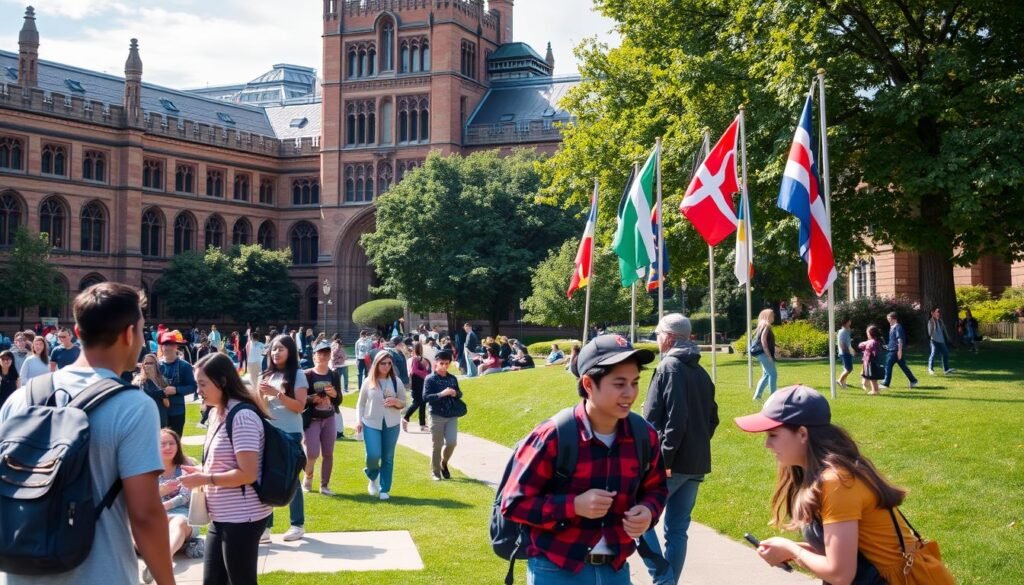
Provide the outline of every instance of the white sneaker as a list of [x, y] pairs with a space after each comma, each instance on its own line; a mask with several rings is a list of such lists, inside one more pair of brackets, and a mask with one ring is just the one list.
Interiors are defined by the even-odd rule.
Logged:
[[911, 382], [909, 386], [912, 389], [916, 388], [918, 386], [918, 382], [916, 380], [915, 382]]
[[955, 372], [956, 370], [953, 368], [949, 368], [951, 369], [946, 369], [944, 372], [944, 374], [948, 375]]
[[335, 496], [336, 494], [326, 486], [322, 486], [320, 489], [320, 494], [326, 496]]
[[933, 369], [928, 369], [927, 371], [929, 375], [935, 375], [935, 373]]
[[883, 384], [879, 384], [879, 388], [882, 389], [889, 389], [889, 385]]
[[302, 486], [301, 488], [304, 493], [308, 493], [312, 491], [312, 486], [311, 481], [306, 481], [302, 482]]
[[369, 481], [367, 488], [368, 493], [372, 496], [376, 496], [380, 494], [379, 477], [378, 479]]
[[271, 539], [270, 532], [269, 528], [265, 528], [260, 538], [260, 544], [271, 544]]
[[379, 499], [383, 501], [386, 501], [390, 499], [389, 493], [385, 492], [381, 492], [379, 495]]
[[305, 534], [304, 527], [300, 526], [291, 526], [286, 532], [283, 537], [284, 542], [290, 542], [298, 540], [302, 538]]
[[144, 584], [149, 584], [154, 582], [154, 578], [151, 572], [147, 566], [142, 573], [141, 579]]

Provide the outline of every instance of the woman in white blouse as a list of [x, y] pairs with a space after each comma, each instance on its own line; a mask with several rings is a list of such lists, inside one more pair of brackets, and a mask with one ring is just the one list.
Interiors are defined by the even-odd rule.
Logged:
[[368, 375], [361, 387], [357, 405], [359, 420], [355, 431], [363, 433], [366, 455], [366, 465], [364, 472], [369, 480], [368, 491], [371, 496], [377, 496], [382, 500], [388, 500], [393, 478], [394, 456], [399, 436], [402, 411], [406, 403], [406, 389], [394, 371], [392, 355], [386, 350], [380, 350], [375, 356]]

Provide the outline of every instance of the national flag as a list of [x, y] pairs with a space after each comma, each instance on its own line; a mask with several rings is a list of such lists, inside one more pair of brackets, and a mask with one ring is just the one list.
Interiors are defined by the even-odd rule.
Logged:
[[667, 277], [669, 269], [667, 248], [662, 245], [661, 238], [661, 232], [659, 224], [660, 219], [656, 207], [652, 212], [652, 231], [654, 235], [654, 239], [656, 252], [654, 261], [650, 266], [647, 272], [647, 289], [649, 292], [657, 290], [662, 280]]
[[628, 287], [641, 278], [655, 257], [655, 246], [651, 220], [654, 197], [656, 166], [659, 153], [656, 147], [643, 166], [638, 176], [632, 181], [619, 205], [616, 230], [613, 241], [612, 247], [619, 258], [620, 274], [622, 285]]
[[739, 117], [737, 117], [712, 149], [698, 168], [692, 179], [680, 205], [680, 211], [692, 224], [709, 246], [715, 246], [737, 229], [737, 220], [730, 196], [740, 190], [736, 169]]
[[596, 227], [597, 211], [597, 192], [596, 187], [592, 199], [592, 205], [574, 263], [574, 269], [567, 295], [570, 301], [575, 291], [588, 285], [592, 273], [593, 259], [592, 254]]
[[777, 203], [778, 207], [797, 217], [800, 223], [799, 236], [799, 253], [808, 265], [808, 276], [815, 293], [821, 296], [837, 277], [831, 242], [830, 221], [820, 191], [813, 145], [814, 136], [811, 121], [812, 98], [808, 95], [797, 127], [785, 169]]
[[738, 226], [736, 238], [735, 261], [734, 273], [739, 283], [743, 286], [753, 275], [752, 243], [751, 223], [747, 217], [749, 203], [746, 197], [741, 196], [738, 212]]

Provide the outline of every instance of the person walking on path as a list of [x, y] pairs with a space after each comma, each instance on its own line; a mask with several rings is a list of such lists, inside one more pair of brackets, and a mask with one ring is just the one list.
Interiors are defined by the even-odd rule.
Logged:
[[930, 354], [928, 360], [928, 372], [931, 376], [935, 373], [933, 367], [936, 353], [940, 353], [943, 370], [943, 373], [947, 375], [956, 371], [949, 367], [949, 346], [951, 339], [947, 328], [944, 322], [941, 318], [941, 310], [937, 307], [932, 309], [927, 326], [927, 330], [930, 342]]
[[465, 414], [464, 404], [461, 403], [462, 394], [457, 378], [447, 373], [453, 357], [447, 352], [443, 351], [438, 354], [433, 365], [433, 372], [425, 378], [423, 392], [423, 400], [430, 405], [432, 446], [431, 471], [433, 480], [451, 479], [448, 464], [457, 445], [458, 427], [458, 418]]
[[874, 395], [879, 395], [879, 380], [885, 377], [885, 366], [881, 362], [881, 353], [883, 348], [881, 332], [877, 326], [870, 325], [866, 332], [868, 339], [860, 343], [858, 347], [862, 353], [862, 388], [871, 387], [867, 394]]
[[798, 543], [783, 537], [774, 537], [763, 540], [756, 551], [767, 564], [775, 566], [793, 561], [827, 583], [850, 583], [858, 576], [858, 583], [867, 576], [868, 569], [874, 569], [877, 579], [862, 582], [903, 583], [927, 583], [931, 585], [953, 585], [953, 577], [897, 509], [905, 500], [906, 490], [892, 484], [881, 474], [844, 429], [832, 424], [829, 403], [821, 394], [806, 386], [792, 386], [782, 390], [767, 401], [760, 413], [736, 418], [738, 428], [751, 433], [766, 433], [765, 447], [775, 453], [779, 472], [772, 500], [773, 524], [779, 529], [803, 531], [804, 542]]
[[362, 388], [363, 382], [369, 369], [370, 361], [368, 358], [370, 352], [373, 348], [373, 341], [366, 329], [360, 331], [359, 337], [354, 346], [357, 369], [357, 387]]
[[17, 370], [14, 366], [14, 355], [10, 350], [5, 350], [0, 353], [0, 408], [4, 404], [9, 397], [16, 391], [19, 386], [19, 374]]
[[[711, 440], [719, 423], [718, 408], [715, 399], [715, 387], [709, 375], [700, 365], [700, 350], [696, 343], [690, 340], [691, 326], [689, 319], [677, 313], [665, 315], [660, 321], [655, 331], [662, 358], [651, 381], [644, 407], [644, 416], [658, 433], [667, 477], [667, 496], [663, 517], [667, 567], [660, 568], [650, 560], [644, 559], [655, 585], [675, 585], [680, 580], [687, 552], [688, 531], [700, 484], [711, 470]], [[661, 549], [654, 526], [643, 536], [652, 549], [661, 555]]]
[[34, 377], [50, 372], [49, 365], [49, 347], [44, 338], [40, 336], [36, 336], [31, 343], [31, 353], [24, 361], [19, 371], [20, 383], [24, 386]]
[[160, 335], [159, 342], [161, 346], [163, 355], [159, 363], [159, 370], [161, 375], [167, 383], [164, 392], [169, 401], [167, 414], [168, 426], [182, 437], [186, 417], [185, 396], [196, 394], [197, 386], [192, 367], [189, 363], [178, 357], [178, 345], [184, 341], [180, 333], [176, 331], [166, 331]]
[[214, 324], [212, 324], [209, 334], [207, 336], [212, 347], [216, 348], [218, 350], [222, 349], [222, 345], [223, 337], [221, 333], [217, 330], [217, 326]]
[[770, 393], [775, 394], [777, 387], [777, 375], [775, 339], [772, 327], [775, 317], [774, 310], [767, 308], [759, 312], [758, 326], [750, 343], [749, 351], [757, 358], [762, 368], [763, 373], [757, 384], [753, 399], [759, 401], [765, 389], [770, 387]]
[[636, 549], [636, 541], [659, 519], [667, 495], [665, 470], [655, 430], [646, 424], [650, 448], [648, 467], [641, 469], [630, 409], [637, 397], [641, 367], [655, 359], [651, 350], [636, 349], [622, 336], [605, 334], [586, 344], [572, 373], [578, 376], [577, 390], [582, 399], [572, 410], [578, 432], [572, 437], [578, 441], [577, 463], [570, 485], [555, 479], [555, 465], [559, 449], [557, 423], [550, 419], [534, 429], [515, 452], [507, 483], [501, 495], [501, 513], [509, 520], [528, 526], [527, 583], [534, 585], [627, 585], [631, 582], [627, 559]]
[[[164, 468], [160, 457], [158, 415], [152, 401], [141, 392], [128, 390], [111, 396], [89, 414], [89, 463], [93, 500], [100, 503], [117, 480], [123, 485], [111, 506], [103, 511], [97, 519], [91, 550], [85, 560], [71, 571], [47, 576], [0, 573], [0, 580], [7, 585], [76, 585], [91, 584], [128, 585], [138, 583], [138, 557], [131, 541], [134, 534], [139, 554], [159, 585], [170, 585], [175, 582], [171, 562], [166, 514], [161, 503], [157, 478]], [[61, 406], [104, 379], [120, 380], [121, 373], [135, 369], [143, 343], [145, 295], [137, 288], [114, 282], [104, 282], [89, 287], [75, 298], [73, 305], [76, 331], [81, 343], [82, 353], [74, 364], [51, 374], [53, 387], [63, 389], [52, 399]], [[0, 423], [25, 413], [29, 407], [28, 388], [24, 387], [13, 393], [0, 410]], [[6, 518], [0, 532], [12, 530]], [[9, 532], [2, 537], [9, 542]]]
[[138, 387], [153, 400], [157, 407], [159, 415], [161, 429], [168, 426], [168, 409], [170, 402], [163, 389], [169, 385], [160, 374], [157, 358], [155, 354], [149, 353], [143, 357], [141, 368], [132, 381], [132, 384]]
[[406, 388], [394, 371], [392, 354], [387, 351], [379, 351], [374, 358], [369, 374], [363, 383], [357, 403], [358, 422], [355, 432], [363, 434], [366, 459], [365, 474], [369, 480], [368, 493], [387, 501], [392, 487], [395, 452], [399, 436], [403, 409], [406, 405]]
[[464, 328], [465, 334], [463, 352], [466, 364], [465, 375], [470, 378], [478, 376], [477, 366], [473, 356], [479, 355], [476, 353], [480, 343], [479, 338], [470, 323], [465, 323]]
[[[331, 345], [331, 354], [329, 368], [338, 375], [341, 383], [340, 387], [337, 387], [341, 397], [349, 391], [349, 371], [347, 363], [348, 357], [340, 334], [336, 333], [332, 336]], [[340, 409], [336, 409], [335, 420], [335, 424], [337, 431], [336, 440], [344, 439], [344, 424]]]
[[979, 332], [979, 324], [976, 318], [974, 318], [971, 309], [965, 309], [965, 315], [961, 322], [964, 330], [964, 342], [976, 355], [978, 352], [978, 345], [981, 340]]
[[847, 378], [852, 373], [854, 352], [852, 346], [852, 319], [848, 317], [842, 319], [841, 327], [837, 334], [837, 349], [842, 363], [843, 371], [837, 382], [840, 387], [847, 388]]
[[[258, 388], [258, 392], [266, 403], [272, 425], [285, 433], [294, 440], [301, 443], [303, 439], [303, 427], [302, 412], [305, 410], [309, 385], [303, 371], [299, 369], [297, 348], [292, 338], [285, 333], [275, 338], [271, 344], [267, 370], [263, 373]], [[298, 540], [304, 536], [304, 503], [302, 490], [297, 490], [289, 506], [290, 526], [282, 538], [287, 542]], [[270, 515], [260, 542], [270, 543], [270, 531], [275, 521]]]
[[11, 349], [15, 361], [14, 366], [19, 373], [24, 362], [30, 354], [31, 346], [31, 341], [27, 338], [30, 333], [34, 340], [34, 333], [28, 332], [18, 332], [14, 335], [13, 342], [13, 346]]
[[69, 328], [61, 328], [57, 335], [59, 345], [51, 351], [49, 367], [51, 372], [61, 369], [75, 362], [78, 358], [81, 352], [80, 347], [72, 343], [72, 334]]
[[314, 346], [313, 357], [314, 367], [304, 372], [310, 388], [307, 398], [303, 419], [307, 462], [302, 490], [308, 492], [312, 490], [312, 480], [317, 458], [322, 455], [320, 494], [328, 496], [335, 495], [329, 488], [333, 465], [333, 453], [338, 431], [335, 416], [339, 410], [342, 399], [340, 376], [329, 368], [332, 350], [331, 344], [326, 341], [322, 341]]
[[909, 380], [911, 390], [918, 385], [918, 381], [907, 365], [904, 354], [907, 338], [903, 327], [898, 320], [898, 315], [894, 312], [890, 312], [887, 316], [890, 328], [885, 368], [885, 377], [879, 388], [888, 389], [891, 383], [894, 365], [898, 365]]
[[[202, 467], [185, 467], [187, 474], [178, 479], [181, 484], [190, 489], [204, 488], [210, 521], [206, 536], [203, 585], [257, 585], [260, 540], [273, 509], [263, 503], [251, 485], [259, 480], [265, 441], [263, 421], [270, 416], [262, 400], [246, 387], [230, 359], [223, 353], [212, 353], [197, 362], [195, 369], [201, 398], [212, 412], [204, 446], [205, 460]], [[238, 410], [232, 422], [232, 431], [230, 437], [226, 427], [226, 419], [231, 410], [242, 403], [251, 407]]]
[[[427, 431], [425, 414], [426, 406], [424, 399], [424, 381], [431, 372], [431, 362], [423, 356], [423, 345], [419, 342], [415, 342], [412, 347], [413, 355], [411, 362], [412, 402], [404, 414], [402, 423], [402, 429], [408, 432], [408, 422], [414, 412], [418, 412], [418, 419], [421, 431]], [[452, 360], [449, 355], [449, 362]]]
[[266, 347], [264, 339], [259, 329], [252, 331], [251, 329], [247, 331], [248, 344], [246, 350], [247, 371], [251, 384], [251, 388], [257, 389], [259, 384], [259, 377], [262, 370], [262, 365], [266, 351]]

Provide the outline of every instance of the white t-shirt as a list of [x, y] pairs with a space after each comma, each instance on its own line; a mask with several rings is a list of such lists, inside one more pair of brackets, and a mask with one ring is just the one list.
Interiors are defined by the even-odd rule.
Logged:
[[[155, 402], [141, 391], [123, 391], [106, 401], [90, 414], [90, 441], [89, 454], [95, 502], [100, 502], [117, 478], [123, 479], [154, 472], [162, 472], [164, 468], [159, 451], [159, 416]], [[96, 525], [95, 538], [90, 554], [80, 566], [70, 572], [46, 576], [26, 576], [0, 573], [0, 585], [132, 585], [138, 582], [138, 562], [132, 543], [123, 491], [116, 499], [112, 507], [102, 512]], [[54, 373], [54, 384], [75, 397], [89, 385], [102, 378], [119, 378], [113, 371], [69, 366]], [[0, 410], [0, 422], [27, 409], [25, 387], [13, 393]], [[67, 401], [61, 394], [60, 402]]]
[[263, 354], [265, 350], [265, 345], [263, 342], [256, 340], [251, 340], [251, 349], [247, 355], [247, 363], [261, 363], [263, 358]]
[[[606, 540], [603, 536], [590, 552], [590, 554], [608, 555], [613, 554], [613, 552], [608, 545]], [[614, 431], [609, 434], [605, 434], [594, 432], [594, 436], [610, 449], [616, 437], [617, 433]]]
[[[280, 399], [276, 397], [264, 397], [271, 415], [270, 423], [275, 427], [287, 433], [303, 433], [303, 426], [301, 412], [294, 412], [287, 408]], [[267, 381], [270, 385], [283, 390], [284, 378], [284, 372], [275, 372], [269, 376]], [[295, 383], [295, 390], [302, 388], [308, 389], [308, 382], [302, 369], [297, 371]]]

